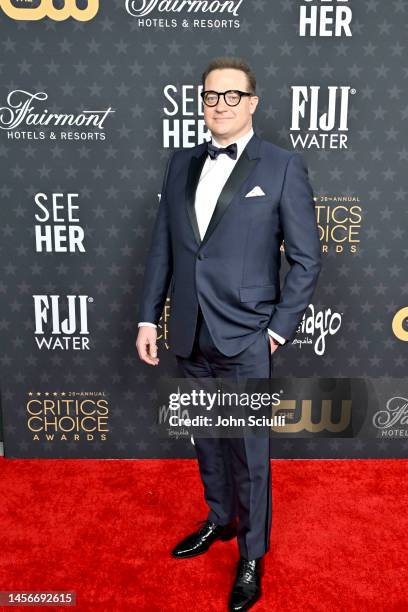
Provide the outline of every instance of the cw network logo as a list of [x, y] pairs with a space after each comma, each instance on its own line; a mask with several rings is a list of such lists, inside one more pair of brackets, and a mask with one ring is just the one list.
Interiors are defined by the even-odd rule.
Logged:
[[392, 329], [395, 336], [401, 341], [408, 342], [408, 307], [404, 307], [397, 311], [393, 318], [392, 323]]
[[7, 16], [15, 20], [39, 20], [47, 17], [56, 21], [62, 21], [71, 17], [79, 21], [89, 21], [96, 15], [99, 9], [99, 0], [87, 0], [87, 4], [85, 8], [78, 8], [76, 0], [64, 0], [62, 8], [56, 8], [52, 0], [0, 0], [0, 7]]

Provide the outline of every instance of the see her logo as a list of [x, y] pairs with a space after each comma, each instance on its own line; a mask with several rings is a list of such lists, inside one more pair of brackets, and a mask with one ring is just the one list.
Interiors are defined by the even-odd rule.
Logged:
[[88, 0], [86, 8], [78, 8], [76, 0], [64, 0], [62, 8], [55, 8], [52, 0], [0, 0], [0, 7], [8, 17], [17, 20], [39, 20], [47, 17], [56, 21], [63, 21], [70, 17], [80, 21], [89, 21], [97, 14], [99, 7], [99, 0]]

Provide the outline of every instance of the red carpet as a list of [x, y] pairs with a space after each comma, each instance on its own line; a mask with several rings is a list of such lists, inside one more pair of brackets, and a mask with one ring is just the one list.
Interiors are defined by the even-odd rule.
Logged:
[[[0, 568], [0, 590], [76, 590], [77, 608], [57, 608], [108, 612], [147, 611], [225, 611], [237, 554], [236, 541], [217, 543], [204, 555], [188, 560], [174, 560], [168, 555], [172, 546], [206, 516], [197, 466], [194, 460], [12, 460], [0, 459], [2, 490]], [[407, 460], [309, 460], [277, 461], [272, 462], [273, 488], [272, 543], [265, 562], [264, 597], [253, 609], [257, 611], [300, 612], [399, 612], [408, 609], [408, 495]]]

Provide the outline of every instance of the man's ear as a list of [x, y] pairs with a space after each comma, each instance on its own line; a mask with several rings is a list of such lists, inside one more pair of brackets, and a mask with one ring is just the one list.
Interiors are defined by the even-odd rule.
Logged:
[[259, 100], [259, 96], [252, 96], [250, 99], [250, 111], [252, 115], [255, 111], [257, 107]]

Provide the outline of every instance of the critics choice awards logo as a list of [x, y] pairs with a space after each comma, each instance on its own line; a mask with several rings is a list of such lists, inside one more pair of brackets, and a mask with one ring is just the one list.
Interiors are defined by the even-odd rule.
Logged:
[[88, 0], [84, 1], [72, 0], [64, 0], [61, 4], [60, 8], [56, 8], [54, 0], [0, 0], [0, 7], [7, 16], [16, 20], [39, 20], [47, 17], [56, 21], [61, 21], [71, 17], [79, 21], [89, 21], [97, 14], [99, 7], [99, 0]]
[[304, 4], [300, 4], [299, 15], [299, 35], [303, 37], [314, 37], [318, 36], [323, 37], [331, 37], [352, 36], [351, 26], [352, 16], [352, 10], [348, 4], [348, 0], [303, 0]]
[[109, 400], [105, 391], [66, 391], [53, 392], [49, 391], [35, 392], [31, 391], [27, 393], [26, 406], [27, 427], [34, 441], [41, 441], [50, 442], [55, 440], [76, 441], [85, 440], [89, 442], [96, 440], [101, 441], [106, 441], [108, 436]]
[[166, 349], [169, 349], [168, 333], [168, 329], [170, 314], [170, 299], [171, 298], [167, 297], [163, 310], [163, 312], [158, 324], [157, 336], [157, 340], [163, 343]]
[[0, 107], [0, 129], [6, 133], [9, 140], [59, 140], [63, 141], [76, 140], [106, 140], [106, 134], [104, 130], [106, 119], [115, 112], [111, 107], [101, 110], [83, 110], [78, 113], [53, 113], [43, 106], [49, 95], [45, 92], [30, 92], [23, 90], [13, 90], [7, 96], [5, 105]]
[[349, 252], [352, 253], [357, 253], [360, 243], [360, 235], [363, 213], [359, 196], [342, 196], [326, 195], [326, 196], [315, 196], [315, 207], [320, 240], [323, 254], [334, 251], [337, 254]]

